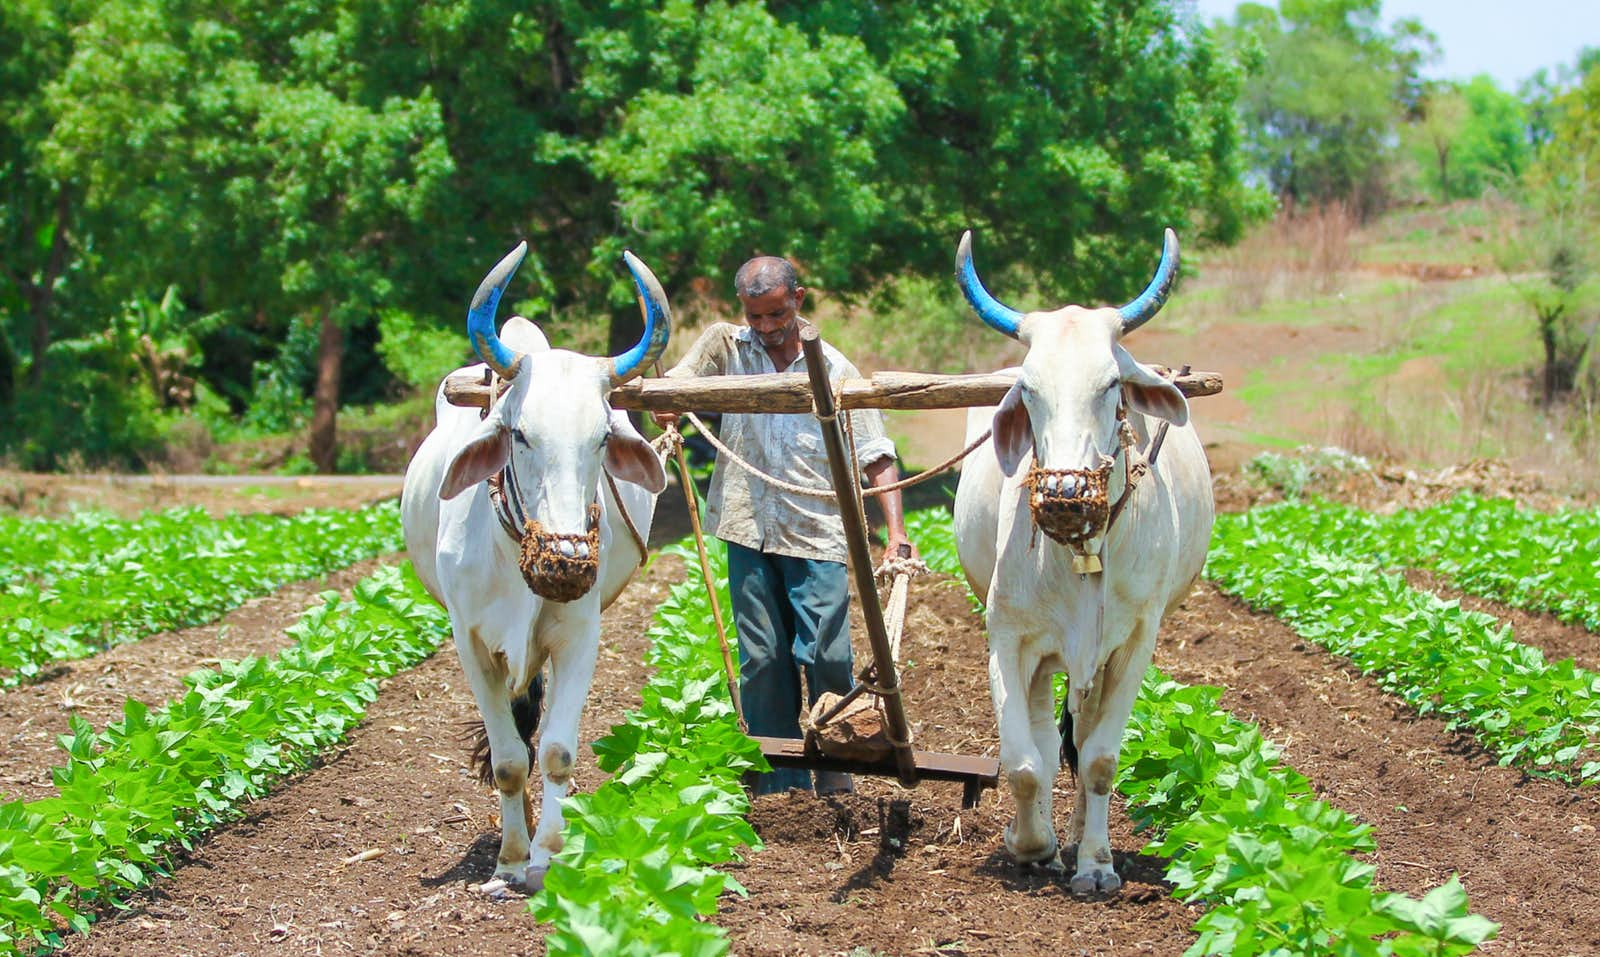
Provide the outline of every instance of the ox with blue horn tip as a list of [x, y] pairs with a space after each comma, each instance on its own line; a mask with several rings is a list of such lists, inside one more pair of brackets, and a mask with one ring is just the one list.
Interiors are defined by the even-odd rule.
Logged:
[[956, 267], [956, 275], [961, 289], [969, 303], [978, 315], [986, 324], [1011, 338], [1018, 338], [1018, 325], [1024, 314], [1001, 303], [989, 293], [977, 276], [971, 254], [972, 232], [968, 230], [963, 233], [958, 248]]
[[664, 292], [652, 271], [630, 251], [624, 251], [624, 260], [634, 280], [645, 325], [641, 338], [633, 347], [612, 359], [612, 385], [619, 385], [641, 374], [647, 366], [660, 356], [666, 347], [670, 333], [670, 312]]
[[[513, 380], [521, 369], [522, 355], [511, 351], [500, 340], [495, 329], [495, 319], [499, 301], [526, 254], [528, 244], [523, 240], [484, 277], [471, 302], [466, 323], [469, 339], [480, 357], [504, 379]], [[667, 299], [659, 282], [649, 268], [629, 251], [624, 251], [624, 262], [634, 279], [645, 323], [644, 334], [634, 346], [616, 357], [606, 360], [612, 386], [619, 385], [637, 376], [664, 351], [670, 335], [671, 317]]]
[[[956, 263], [956, 274], [961, 290], [976, 313], [986, 324], [1011, 338], [1018, 338], [1018, 327], [1023, 314], [999, 301], [989, 293], [977, 276], [971, 253], [972, 232], [964, 232], [959, 244]], [[1153, 279], [1139, 296], [1118, 310], [1123, 320], [1122, 334], [1126, 335], [1153, 317], [1167, 300], [1177, 275], [1179, 261], [1178, 242], [1174, 231], [1168, 227], [1164, 233], [1162, 258]]]
[[1153, 317], [1165, 303], [1170, 293], [1178, 272], [1179, 258], [1178, 240], [1172, 228], [1165, 228], [1162, 256], [1155, 275], [1144, 291], [1136, 298], [1119, 309], [1123, 322], [1122, 334], [1126, 335]]

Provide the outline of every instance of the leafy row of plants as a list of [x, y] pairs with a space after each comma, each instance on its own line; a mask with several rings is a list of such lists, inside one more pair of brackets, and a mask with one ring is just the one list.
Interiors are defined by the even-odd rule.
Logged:
[[[745, 818], [750, 806], [739, 781], [746, 771], [769, 769], [756, 743], [740, 730], [727, 690], [707, 597], [694, 550], [681, 542], [662, 551], [684, 557], [689, 579], [673, 587], [648, 630], [653, 677], [642, 691], [642, 704], [594, 745], [598, 765], [613, 776], [592, 793], [574, 795], [565, 801], [564, 848], [554, 859], [543, 890], [529, 901], [532, 912], [553, 927], [544, 944], [551, 956], [597, 954], [642, 957], [664, 954], [705, 957], [728, 953], [727, 933], [707, 920], [724, 890], [746, 893], [736, 880], [713, 867], [737, 858], [741, 847], [760, 849], [761, 842]], [[726, 580], [725, 560], [718, 549], [713, 555], [713, 577], [720, 583]]]
[[1518, 607], [1550, 612], [1563, 620], [1600, 632], [1600, 509], [1566, 509], [1548, 513], [1522, 508], [1515, 501], [1464, 494], [1427, 509], [1402, 511], [1386, 517], [1328, 501], [1288, 502], [1255, 510], [1257, 523], [1282, 535], [1298, 535], [1311, 542], [1340, 542], [1345, 554], [1360, 553], [1390, 567], [1421, 567], [1437, 571], [1458, 588]]
[[[1199, 937], [1189, 955], [1446, 955], [1466, 954], [1496, 933], [1495, 924], [1469, 911], [1466, 893], [1455, 878], [1418, 900], [1372, 887], [1373, 868], [1352, 855], [1375, 850], [1371, 827], [1314, 798], [1307, 779], [1283, 764], [1257, 727], [1234, 718], [1221, 707], [1222, 689], [1176, 683], [1152, 667], [1144, 678], [1124, 742], [1116, 786], [1127, 798], [1136, 827], [1153, 835], [1141, 853], [1169, 858], [1166, 875], [1179, 899], [1209, 905], [1195, 927]], [[948, 511], [930, 508], [907, 516], [920, 550], [933, 571], [961, 575]], [[1064, 700], [1063, 680], [1058, 675], [1056, 700]]]
[[[1579, 668], [1569, 659], [1549, 664], [1539, 650], [1514, 641], [1510, 628], [1491, 616], [1463, 610], [1458, 603], [1410, 588], [1398, 574], [1385, 574], [1378, 564], [1319, 549], [1304, 527], [1278, 520], [1284, 510], [1276, 507], [1218, 518], [1205, 575], [1254, 607], [1278, 615], [1304, 637], [1345, 658], [1424, 714], [1439, 713], [1451, 727], [1468, 729], [1503, 762], [1535, 773], [1581, 783], [1600, 781], [1600, 676]], [[1350, 538], [1336, 537], [1341, 553]]]
[[1419, 899], [1373, 887], [1373, 866], [1352, 856], [1376, 850], [1370, 826], [1313, 797], [1308, 780], [1284, 764], [1256, 727], [1234, 718], [1221, 708], [1221, 688], [1177, 684], [1152, 667], [1144, 680], [1124, 742], [1116, 787], [1126, 796], [1136, 828], [1154, 834], [1141, 853], [1168, 858], [1166, 876], [1178, 898], [1209, 905], [1194, 927], [1199, 937], [1185, 955], [1438, 955], [1464, 955], [1496, 934], [1497, 924], [1470, 912], [1467, 896], [1456, 876]]
[[58, 574], [99, 556], [104, 556], [124, 548], [144, 529], [151, 535], [171, 534], [189, 525], [190, 521], [203, 522], [210, 520], [202, 508], [184, 508], [131, 520], [103, 512], [83, 511], [64, 519], [25, 517], [13, 514], [0, 516], [0, 586], [20, 577], [35, 577]]
[[[0, 599], [0, 687], [33, 680], [48, 663], [85, 657], [157, 632], [207, 621], [253, 597], [269, 593], [287, 582], [319, 575], [369, 557], [403, 548], [397, 503], [387, 502], [357, 510], [312, 510], [292, 517], [258, 516], [246, 521], [205, 526], [202, 533], [140, 537], [141, 547], [116, 554], [116, 560], [81, 567], [81, 573], [51, 580], [13, 582]], [[164, 518], [155, 522], [159, 530], [169, 527]]]
[[277, 779], [304, 768], [317, 753], [343, 737], [378, 694], [379, 681], [430, 656], [448, 633], [447, 614], [426, 594], [410, 569], [386, 567], [356, 585], [348, 601], [329, 593], [287, 631], [297, 642], [275, 657], [230, 662], [186, 677], [187, 694], [154, 712], [134, 699], [125, 703], [123, 720], [98, 733], [78, 718], [60, 741], [69, 759], [53, 773], [59, 796], [0, 805], [0, 954], [19, 954], [58, 944], [68, 930], [87, 931], [94, 907], [134, 889], [164, 870], [176, 846], [189, 847], [191, 838], [238, 814], [240, 805], [265, 793]]

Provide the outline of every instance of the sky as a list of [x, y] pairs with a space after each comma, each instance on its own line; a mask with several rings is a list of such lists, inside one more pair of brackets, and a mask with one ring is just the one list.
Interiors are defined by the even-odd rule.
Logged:
[[[1600, 46], [1600, 0], [1382, 0], [1384, 23], [1403, 17], [1415, 17], [1439, 39], [1441, 58], [1422, 72], [1430, 79], [1468, 79], [1480, 73], [1489, 73], [1501, 88], [1515, 93], [1520, 83], [1539, 69], [1573, 64], [1582, 46]], [[1203, 18], [1231, 17], [1238, 0], [1195, 0], [1195, 6]], [[1275, 6], [1274, 0], [1261, 0]]]

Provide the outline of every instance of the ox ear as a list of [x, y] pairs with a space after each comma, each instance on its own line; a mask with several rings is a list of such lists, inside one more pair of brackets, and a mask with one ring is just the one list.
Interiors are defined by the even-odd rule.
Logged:
[[661, 461], [653, 447], [629, 424], [619, 424], [613, 421], [605, 447], [603, 466], [607, 472], [615, 478], [641, 486], [652, 494], [659, 494], [666, 487], [666, 478]]
[[1173, 383], [1137, 361], [1120, 344], [1113, 347], [1128, 405], [1136, 411], [1162, 419], [1180, 427], [1188, 422], [1189, 411], [1186, 399], [1183, 394]]
[[447, 501], [494, 475], [505, 467], [509, 460], [511, 450], [510, 431], [504, 424], [485, 422], [475, 432], [464, 447], [457, 452], [448, 465], [440, 489], [440, 498]]
[[994, 414], [992, 429], [993, 442], [1002, 472], [1008, 477], [1014, 475], [1024, 456], [1033, 448], [1033, 434], [1030, 416], [1021, 394], [1021, 378], [1007, 392]]

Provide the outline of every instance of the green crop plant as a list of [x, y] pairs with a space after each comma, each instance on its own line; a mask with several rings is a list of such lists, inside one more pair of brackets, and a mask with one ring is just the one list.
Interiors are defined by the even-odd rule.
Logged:
[[[1600, 760], [1593, 743], [1600, 735], [1600, 676], [1577, 667], [1570, 659], [1549, 664], [1539, 650], [1513, 641], [1510, 626], [1408, 586], [1399, 574], [1384, 574], [1377, 562], [1347, 556], [1347, 549], [1360, 553], [1372, 541], [1360, 520], [1330, 526], [1331, 510], [1284, 505], [1219, 517], [1206, 570], [1207, 577], [1256, 608], [1278, 615], [1303, 637], [1347, 659], [1423, 714], [1438, 713], [1453, 727], [1468, 729], [1505, 764], [1582, 784], [1600, 781]], [[1337, 553], [1318, 546], [1320, 542], [1333, 542]]]
[[305, 768], [315, 755], [343, 737], [377, 696], [379, 681], [430, 656], [448, 633], [447, 617], [409, 570], [387, 567], [358, 583], [347, 601], [330, 592], [287, 631], [296, 643], [273, 658], [250, 658], [189, 674], [186, 694], [155, 711], [129, 698], [121, 720], [99, 733], [77, 717], [61, 741], [68, 761], [52, 773], [59, 794], [38, 801], [0, 803], [0, 954], [22, 954], [61, 943], [64, 928], [86, 933], [94, 906], [121, 896], [166, 869], [172, 849], [240, 813], [242, 804], [265, 793], [277, 779]]
[[[664, 550], [684, 557], [689, 579], [673, 587], [650, 627], [652, 678], [643, 690], [641, 706], [594, 745], [599, 766], [613, 776], [591, 794], [568, 797], [563, 849], [554, 859], [543, 890], [529, 901], [535, 915], [554, 926], [544, 944], [549, 955], [721, 955], [729, 950], [725, 932], [708, 921], [724, 891], [745, 894], [742, 885], [713, 866], [736, 859], [742, 848], [759, 849], [762, 845], [745, 818], [750, 805], [739, 783], [744, 772], [768, 769], [758, 745], [740, 730], [727, 690], [713, 622], [696, 555], [682, 543]], [[721, 584], [726, 582], [726, 561], [720, 549], [713, 551], [713, 577]]]
[[[51, 662], [76, 659], [165, 630], [201, 623], [287, 582], [322, 574], [367, 558], [402, 548], [397, 503], [388, 502], [354, 511], [326, 509], [311, 510], [292, 517], [248, 516], [208, 524], [186, 514], [154, 518], [127, 528], [113, 521], [105, 527], [130, 532], [124, 545], [97, 558], [34, 580], [12, 582], [0, 596], [0, 687], [31, 681]], [[149, 534], [140, 532], [145, 523], [153, 527]]]

